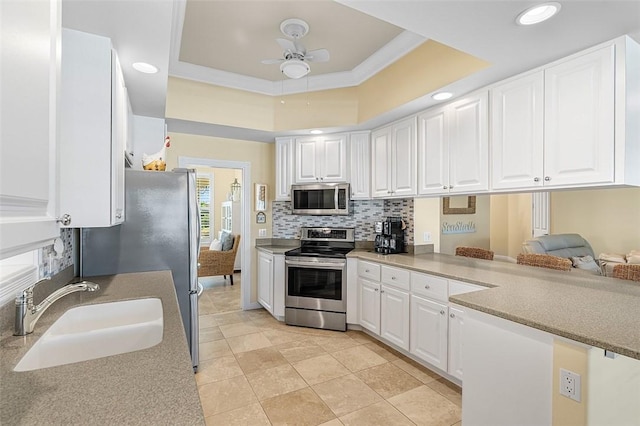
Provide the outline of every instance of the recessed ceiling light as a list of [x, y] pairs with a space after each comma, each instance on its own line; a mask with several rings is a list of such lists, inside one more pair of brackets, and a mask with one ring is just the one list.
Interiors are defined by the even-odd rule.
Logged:
[[516, 22], [520, 25], [533, 25], [545, 21], [558, 13], [561, 7], [560, 3], [554, 2], [547, 2], [529, 8], [524, 11], [517, 17]]
[[137, 63], [133, 63], [132, 67], [136, 70], [143, 73], [150, 74], [154, 74], [158, 72], [158, 68], [150, 64], [143, 62], [135, 62]]
[[323, 132], [322, 130], [314, 129], [315, 130], [311, 130], [310, 133], [313, 134], [322, 134]]
[[453, 94], [450, 92], [439, 92], [432, 95], [432, 98], [435, 100], [445, 100], [451, 98]]

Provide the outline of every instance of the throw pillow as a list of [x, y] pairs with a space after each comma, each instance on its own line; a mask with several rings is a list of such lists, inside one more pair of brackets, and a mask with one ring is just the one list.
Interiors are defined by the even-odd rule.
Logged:
[[216, 239], [214, 239], [211, 244], [209, 248], [209, 250], [214, 251], [221, 251], [222, 249], [222, 243], [220, 240]]
[[599, 275], [601, 274], [601, 270], [592, 257], [588, 255], [582, 256], [571, 257], [572, 262], [574, 267], [578, 269], [586, 270]]
[[222, 231], [221, 236], [222, 247], [222, 251], [227, 251], [232, 249], [233, 247], [234, 240], [233, 235], [225, 231]]
[[627, 255], [626, 257], [627, 263], [632, 264], [640, 264], [640, 251], [636, 250], [631, 250]]
[[622, 254], [612, 253], [602, 253], [599, 255], [599, 259], [603, 261], [611, 262], [624, 263], [626, 262], [625, 257], [626, 256]]

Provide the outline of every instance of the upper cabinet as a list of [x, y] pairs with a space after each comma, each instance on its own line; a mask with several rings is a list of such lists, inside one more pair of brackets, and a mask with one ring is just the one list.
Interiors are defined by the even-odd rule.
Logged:
[[347, 134], [337, 134], [324, 136], [304, 138], [297, 138], [295, 141], [295, 183], [328, 182], [347, 182]]
[[377, 198], [408, 197], [416, 195], [416, 153], [417, 149], [416, 140], [416, 117], [411, 117], [375, 131], [372, 134], [371, 174], [372, 178], [372, 197]]
[[492, 88], [491, 97], [492, 189], [531, 189], [540, 187], [563, 188], [628, 184], [640, 185], [640, 169], [637, 165], [637, 153], [640, 148], [640, 130], [637, 118], [640, 114], [640, 104], [631, 102], [629, 97], [640, 92], [640, 79], [635, 77], [640, 73], [640, 46], [628, 37], [623, 37], [556, 62], [534, 72], [513, 78]]
[[371, 161], [370, 138], [370, 132], [359, 132], [350, 134], [349, 149], [349, 157], [350, 165], [349, 169], [351, 192], [351, 199], [369, 199], [371, 196], [370, 186], [371, 180]]
[[52, 0], [33, 2], [3, 2], [0, 15], [0, 61], [2, 65], [0, 76], [0, 90], [2, 94], [0, 165], [0, 259], [44, 246], [60, 235], [56, 208], [57, 172], [55, 148], [57, 139], [58, 83], [60, 52], [61, 2]]
[[70, 227], [102, 227], [115, 225], [124, 221], [124, 152], [128, 131], [127, 125], [128, 105], [127, 94], [119, 62], [108, 38], [72, 30], [64, 29], [62, 35], [61, 96], [59, 158], [60, 173], [59, 210], [61, 215], [67, 214], [71, 217]]
[[290, 190], [293, 177], [293, 147], [294, 139], [290, 137], [285, 137], [281, 138], [277, 138], [275, 142], [276, 172], [276, 182], [275, 201], [290, 201], [291, 197]]
[[444, 106], [432, 109], [418, 115], [418, 194], [423, 195], [458, 193], [473, 193], [488, 190], [488, 93], [484, 91], [464, 98]]

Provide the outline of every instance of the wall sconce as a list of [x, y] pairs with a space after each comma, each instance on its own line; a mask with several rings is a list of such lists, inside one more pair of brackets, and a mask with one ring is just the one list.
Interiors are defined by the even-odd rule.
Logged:
[[233, 183], [230, 185], [231, 189], [232, 199], [234, 201], [240, 201], [241, 185], [238, 181], [237, 178], [235, 178]]

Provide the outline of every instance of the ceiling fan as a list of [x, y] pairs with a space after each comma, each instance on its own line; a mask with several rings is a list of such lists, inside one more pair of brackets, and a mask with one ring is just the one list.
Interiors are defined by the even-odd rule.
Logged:
[[295, 79], [300, 78], [306, 75], [311, 71], [308, 62], [325, 62], [329, 60], [330, 56], [327, 49], [319, 49], [307, 51], [305, 47], [299, 40], [307, 34], [309, 30], [309, 25], [303, 20], [295, 18], [285, 20], [281, 23], [280, 28], [281, 32], [290, 39], [278, 38], [276, 40], [283, 50], [283, 58], [277, 59], [267, 59], [260, 61], [264, 64], [275, 64], [280, 63], [280, 69], [283, 74], [290, 78]]

